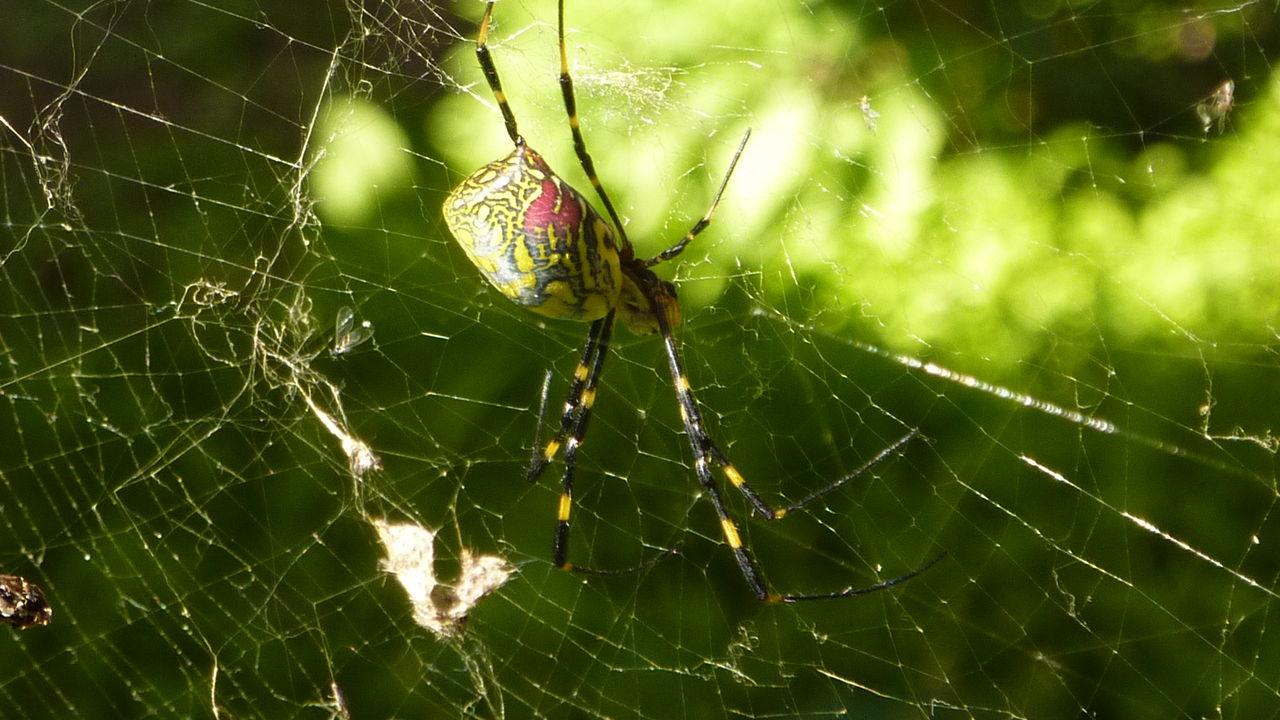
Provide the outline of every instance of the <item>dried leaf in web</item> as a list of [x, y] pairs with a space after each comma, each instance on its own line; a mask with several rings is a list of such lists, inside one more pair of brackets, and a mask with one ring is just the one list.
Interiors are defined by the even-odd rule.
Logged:
[[385, 571], [395, 575], [413, 604], [415, 621], [438, 635], [453, 637], [462, 632], [468, 614], [483, 596], [505, 583], [514, 570], [504, 558], [490, 555], [476, 556], [464, 548], [461, 553], [461, 571], [458, 581], [453, 586], [440, 582], [434, 573], [434, 532], [413, 523], [393, 523], [376, 519], [374, 523], [387, 554], [381, 565]]

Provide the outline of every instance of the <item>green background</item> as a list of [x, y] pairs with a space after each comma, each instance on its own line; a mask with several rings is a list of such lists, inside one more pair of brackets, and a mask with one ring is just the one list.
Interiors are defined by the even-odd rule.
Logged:
[[[559, 408], [586, 326], [537, 318], [491, 291], [446, 233], [438, 206], [462, 176], [510, 148], [471, 51], [481, 3], [33, 4], [0, 30], [0, 252], [0, 569], [40, 583], [55, 609], [50, 627], [0, 630], [0, 715], [12, 717], [341, 717], [335, 686], [352, 717], [1273, 717], [1280, 702], [1280, 650], [1270, 612], [1277, 604], [1276, 452], [1280, 86], [1271, 75], [1280, 32], [1271, 6], [1123, 2], [893, 3], [720, 1], [569, 4], [569, 49], [587, 141], [640, 256], [666, 248], [702, 213], [743, 130], [754, 132], [714, 224], [663, 276], [678, 283], [686, 317], [679, 339], [710, 430], [759, 492], [782, 505], [851, 471], [912, 428], [922, 434], [901, 453], [808, 511], [768, 525], [730, 502], [774, 589], [813, 593], [895, 577], [945, 550], [945, 561], [896, 590], [839, 602], [763, 607], [749, 594], [695, 480], [658, 341], [618, 333], [581, 459], [571, 560], [598, 568], [628, 567], [676, 546], [680, 553], [631, 576], [586, 579], [550, 567], [559, 464], [533, 487], [523, 481], [548, 371], [548, 408]], [[477, 606], [460, 638], [442, 639], [416, 624], [404, 590], [381, 569], [375, 518], [440, 528], [437, 571], [453, 578], [462, 548], [505, 556], [518, 572]], [[586, 191], [558, 96], [554, 2], [506, 0], [496, 6], [492, 48], [525, 136], [569, 182]], [[307, 399], [375, 450], [382, 469], [357, 476]], [[373, 324], [373, 339], [340, 356], [328, 353], [340, 307]], [[1231, 77], [1236, 101], [1221, 131], [1203, 129], [1195, 107]]]

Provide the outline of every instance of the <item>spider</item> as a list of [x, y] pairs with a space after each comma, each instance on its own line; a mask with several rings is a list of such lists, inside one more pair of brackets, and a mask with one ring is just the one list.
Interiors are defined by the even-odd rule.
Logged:
[[617, 318], [634, 334], [660, 334], [683, 425], [692, 450], [697, 478], [715, 509], [723, 535], [748, 585], [760, 601], [777, 603], [852, 597], [890, 588], [928, 570], [941, 556], [910, 572], [872, 585], [814, 594], [779, 594], [770, 590], [761, 569], [745, 545], [711, 471], [715, 465], [761, 517], [774, 521], [832, 492], [896, 452], [917, 435], [915, 430], [900, 438], [859, 469], [790, 505], [775, 508], [761, 498], [707, 433], [672, 330], [682, 322], [674, 284], [658, 277], [651, 268], [677, 257], [710, 223], [751, 132], [745, 132], [705, 213], [679, 241], [650, 258], [637, 257], [616, 210], [597, 175], [581, 129], [565, 43], [564, 0], [558, 0], [559, 81], [577, 158], [612, 222], [606, 222], [585, 197], [558, 176], [520, 134], [487, 45], [494, 3], [487, 3], [477, 35], [475, 54], [515, 147], [510, 154], [475, 171], [450, 192], [442, 208], [446, 224], [471, 261], [496, 289], [513, 301], [545, 316], [592, 322], [555, 434], [533, 458], [526, 478], [535, 482], [563, 447], [564, 469], [553, 547], [553, 564], [563, 569], [596, 574], [617, 573], [575, 566], [567, 559], [577, 453], [584, 439], [614, 325]]

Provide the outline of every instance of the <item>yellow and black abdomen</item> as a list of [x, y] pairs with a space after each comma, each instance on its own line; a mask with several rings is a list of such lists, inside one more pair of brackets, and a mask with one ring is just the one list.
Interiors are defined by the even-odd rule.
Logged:
[[617, 304], [622, 278], [618, 249], [611, 228], [578, 192], [556, 175], [538, 153], [521, 144], [509, 156], [480, 168], [454, 188], [444, 203], [443, 214], [449, 229], [473, 263], [495, 288], [513, 301], [546, 316], [587, 321], [602, 317]]

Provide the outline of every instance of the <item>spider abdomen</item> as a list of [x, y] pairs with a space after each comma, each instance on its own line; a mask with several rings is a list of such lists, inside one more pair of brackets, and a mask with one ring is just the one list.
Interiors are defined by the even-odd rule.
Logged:
[[612, 229], [580, 193], [553, 172], [539, 153], [520, 143], [510, 155], [480, 168], [454, 188], [444, 203], [443, 214], [449, 229], [473, 263], [496, 289], [513, 301], [546, 316], [587, 321], [600, 318], [616, 305], [623, 280], [617, 246]]

